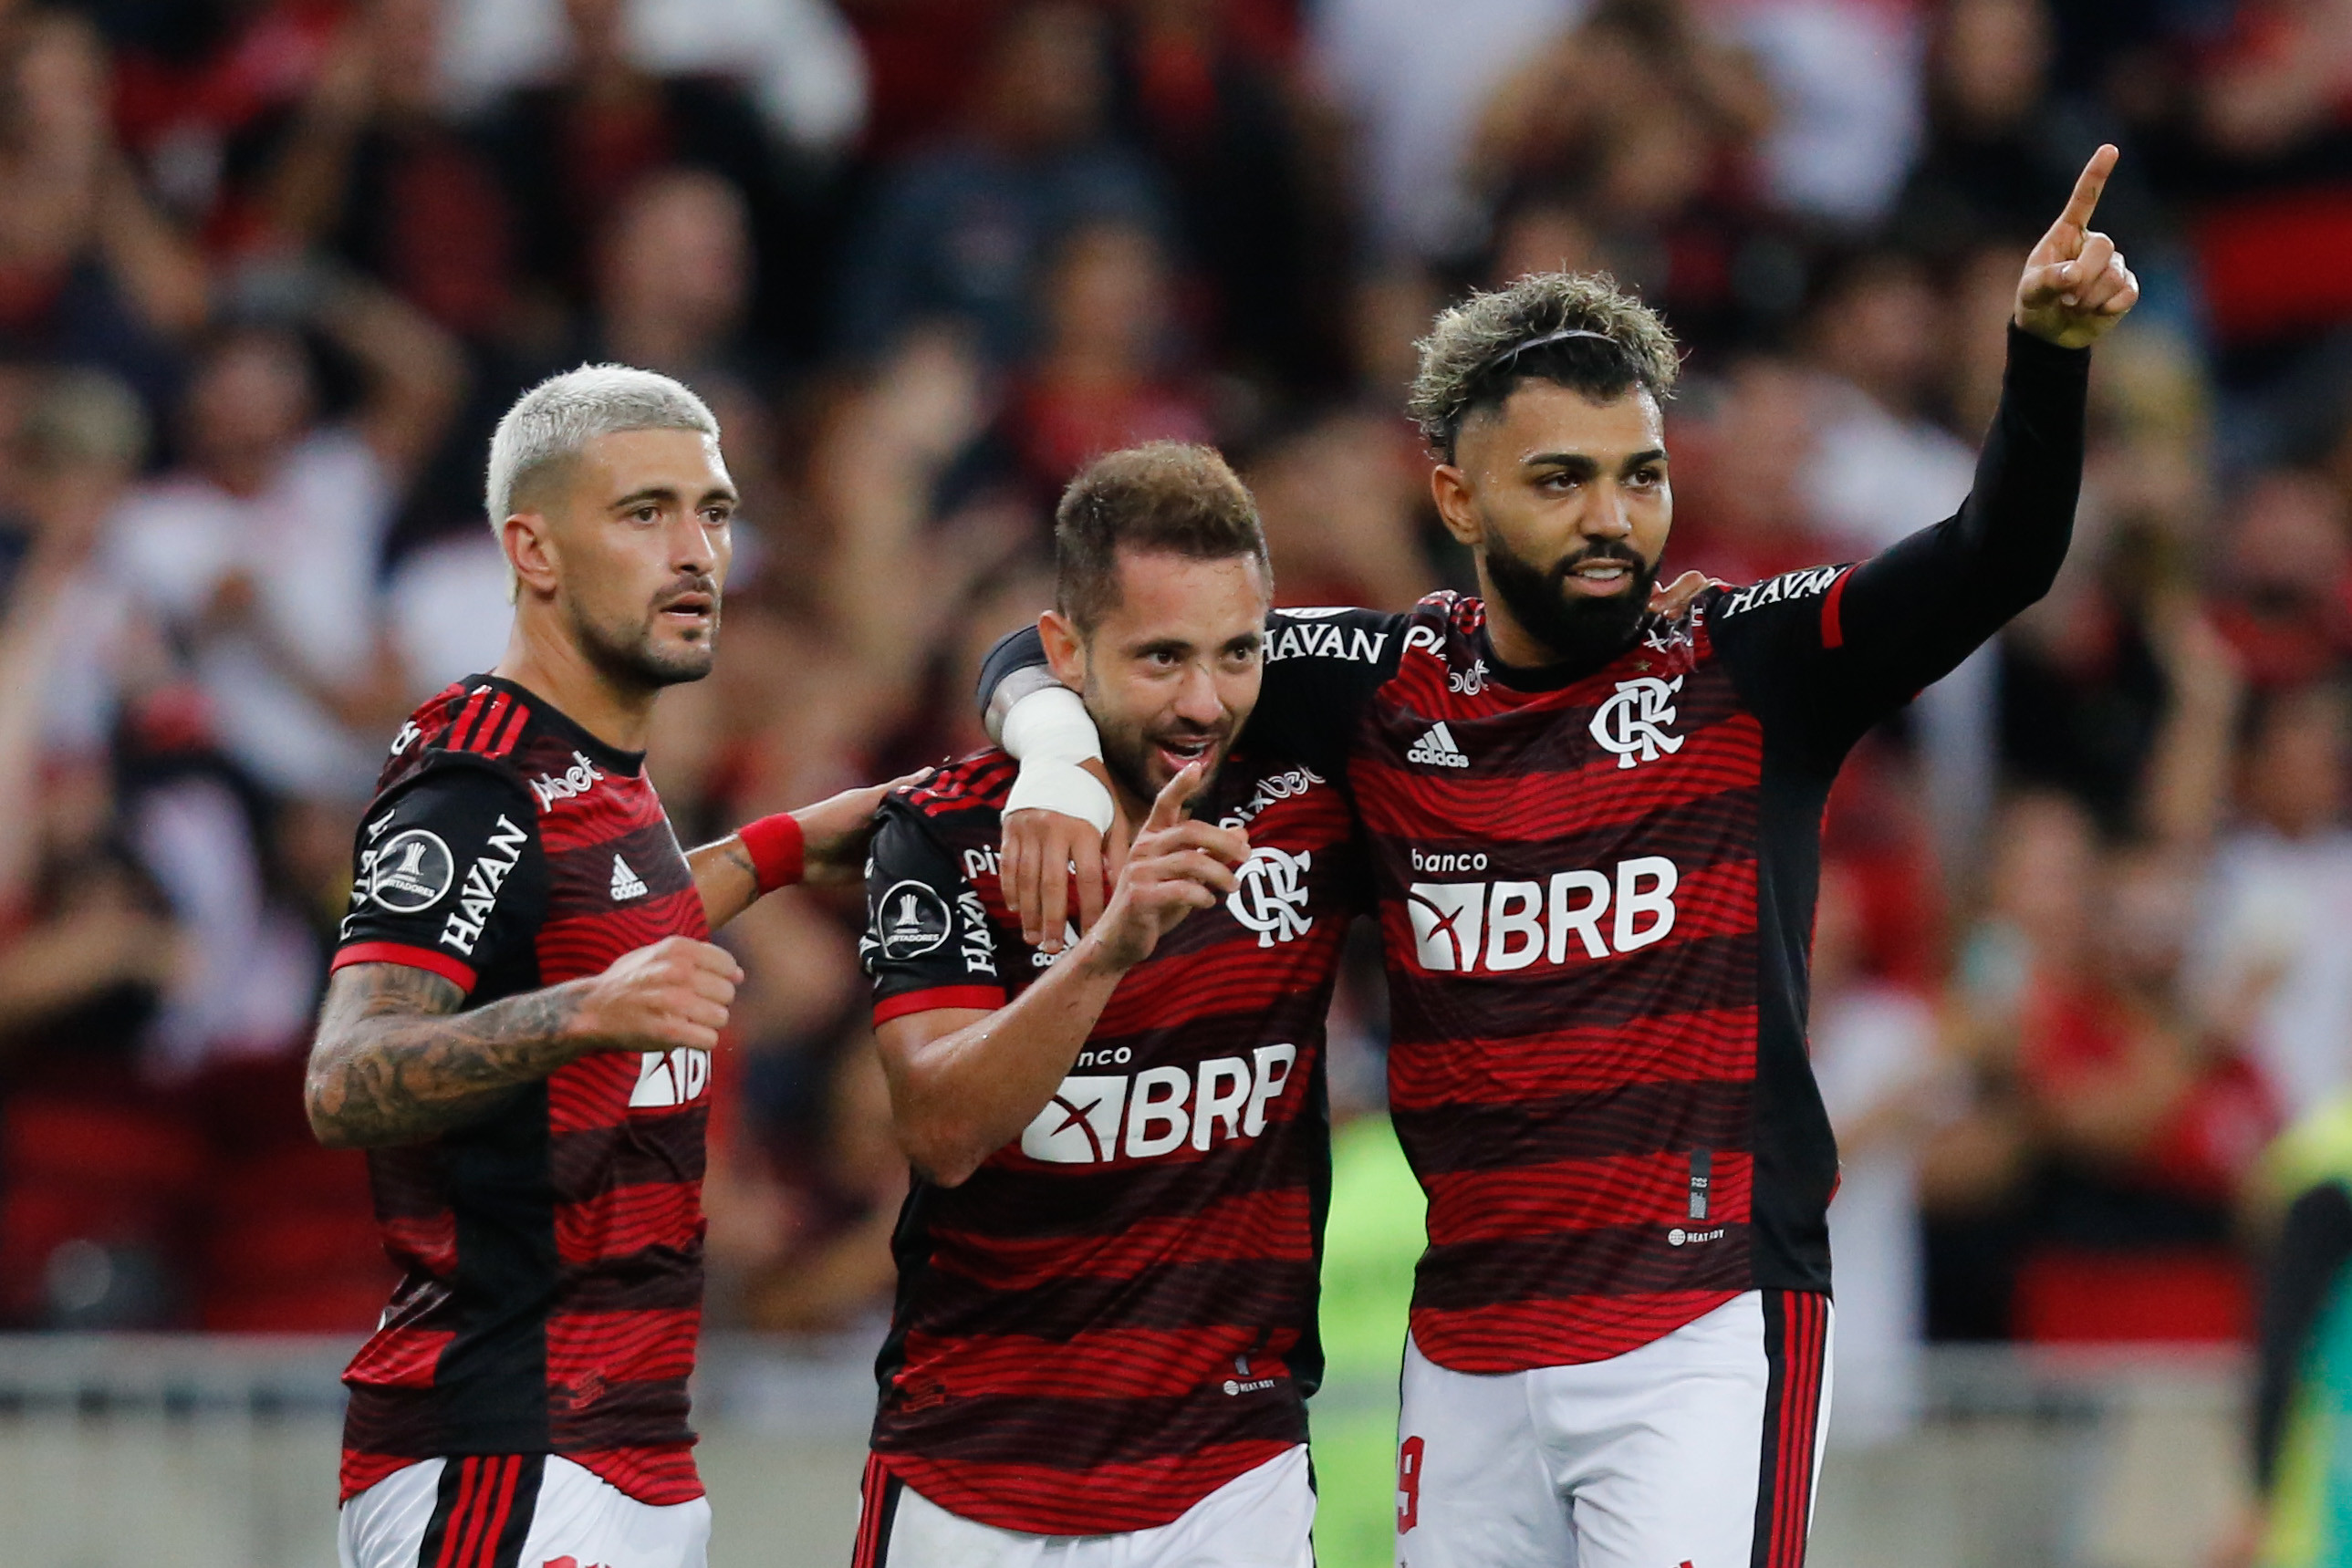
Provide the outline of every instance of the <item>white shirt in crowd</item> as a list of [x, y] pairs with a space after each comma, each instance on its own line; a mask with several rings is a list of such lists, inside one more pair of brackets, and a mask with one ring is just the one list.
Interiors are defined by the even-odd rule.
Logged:
[[[795, 144], [814, 150], [838, 150], [853, 141], [865, 124], [868, 97], [866, 64], [855, 32], [829, 0], [629, 0], [627, 21], [633, 49], [644, 67], [660, 72], [723, 74], [745, 82], [768, 123]], [[547, 79], [559, 73], [568, 43], [561, 0], [451, 0], [445, 26], [442, 68], [446, 90], [460, 107], [477, 108], [506, 89]]]
[[1533, 52], [1580, 21], [1589, 0], [1316, 0], [1310, 17], [1310, 59], [1326, 87], [1361, 126], [1360, 152], [1377, 238], [1391, 254], [1431, 255], [1451, 252], [1473, 237], [1478, 215], [1461, 179], [1469, 139], [1487, 101], [1504, 79]]
[[1772, 91], [1778, 114], [1759, 149], [1766, 188], [1775, 206], [1846, 225], [1866, 226], [1884, 215], [1897, 195], [1924, 132], [1923, 75], [1927, 34], [1923, 7], [1913, 0], [1706, 0], [1702, 7], [1713, 27], [1748, 48]]
[[2217, 846], [2201, 904], [2207, 921], [2193, 949], [2193, 984], [2210, 1017], [2227, 1020], [2250, 988], [2263, 988], [2246, 1045], [2291, 1122], [2352, 1082], [2352, 831], [2338, 829], [2297, 841], [2258, 828], [2231, 832]]
[[[381, 618], [377, 572], [395, 497], [390, 476], [369, 445], [351, 429], [325, 427], [303, 437], [261, 494], [240, 499], [193, 473], [170, 476], [135, 490], [117, 514], [108, 545], [111, 572], [162, 622], [193, 631], [223, 582], [242, 572], [255, 586], [257, 615], [315, 678], [337, 682], [362, 677], [373, 658]], [[195, 673], [210, 701], [215, 728], [226, 749], [266, 786], [289, 795], [362, 800], [370, 792], [381, 760], [382, 737], [356, 737], [276, 665], [256, 637], [234, 633], [204, 640], [195, 650]]]

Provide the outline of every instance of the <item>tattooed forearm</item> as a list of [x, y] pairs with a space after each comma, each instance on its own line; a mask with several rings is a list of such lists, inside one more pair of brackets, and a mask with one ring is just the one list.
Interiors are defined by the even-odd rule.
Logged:
[[687, 857], [710, 931], [719, 930], [760, 897], [756, 865], [740, 836], [732, 835], [689, 852]]
[[510, 1088], [546, 1077], [582, 1054], [586, 1044], [576, 1028], [582, 998], [578, 981], [521, 995], [460, 1014], [463, 994], [451, 981], [419, 969], [391, 964], [356, 964], [335, 973], [323, 1006], [305, 1085], [310, 1121], [320, 1140], [331, 1146], [373, 1146], [421, 1141], [478, 1116]]

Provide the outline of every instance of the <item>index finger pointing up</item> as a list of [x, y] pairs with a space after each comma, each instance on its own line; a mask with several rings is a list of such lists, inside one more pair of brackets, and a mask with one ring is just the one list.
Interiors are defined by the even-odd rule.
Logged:
[[1202, 786], [1205, 776], [1200, 763], [1188, 765], [1173, 776], [1157, 798], [1145, 825], [1145, 831], [1163, 831], [1176, 825], [1182, 818], [1184, 807]]
[[2118, 149], [2112, 144], [2102, 144], [2093, 154], [2081, 174], [2058, 221], [2058, 226], [2070, 225], [2079, 231], [2087, 230], [2105, 184], [2119, 158]]

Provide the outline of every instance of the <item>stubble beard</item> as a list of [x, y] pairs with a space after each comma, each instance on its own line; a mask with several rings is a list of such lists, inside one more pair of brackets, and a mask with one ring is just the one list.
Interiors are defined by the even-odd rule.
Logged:
[[615, 685], [628, 690], [651, 692], [707, 678], [715, 662], [719, 618], [715, 608], [709, 633], [702, 641], [666, 649], [654, 636], [654, 620], [661, 612], [652, 611], [634, 625], [623, 627], [601, 626], [575, 608], [572, 622], [576, 639], [588, 662]]

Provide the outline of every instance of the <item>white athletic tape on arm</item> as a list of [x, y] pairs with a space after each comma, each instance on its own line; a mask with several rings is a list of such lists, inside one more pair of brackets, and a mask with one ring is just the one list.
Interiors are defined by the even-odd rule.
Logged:
[[1002, 745], [1023, 764], [1004, 807], [1005, 812], [1032, 809], [1049, 810], [1089, 822], [1098, 833], [1109, 830], [1115, 811], [1109, 790], [1079, 763], [1101, 758], [1098, 733], [1077, 695], [1057, 685], [1034, 690], [1013, 704], [1003, 718]]

